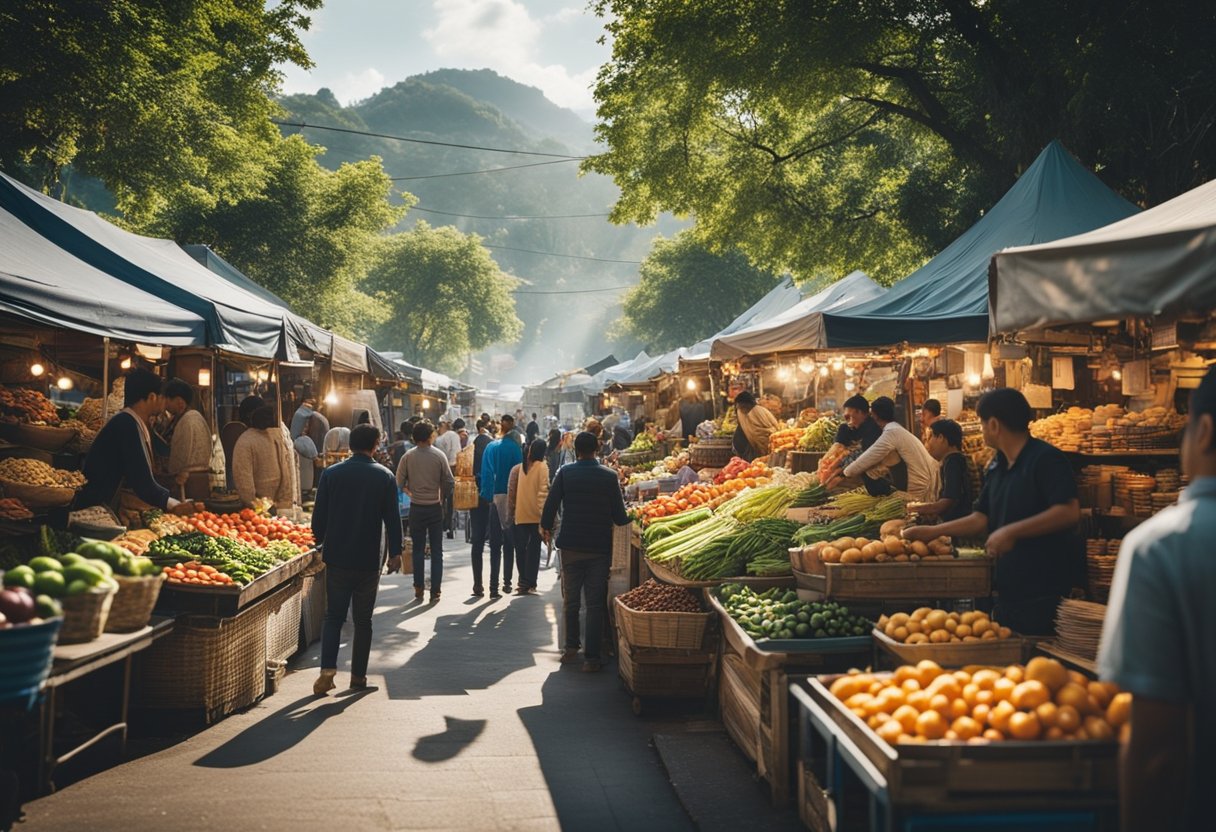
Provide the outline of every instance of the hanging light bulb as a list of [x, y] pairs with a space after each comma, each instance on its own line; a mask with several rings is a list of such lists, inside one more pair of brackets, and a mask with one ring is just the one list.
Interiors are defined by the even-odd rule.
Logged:
[[422, 402], [422, 406], [424, 410], [429, 410], [431, 404], [430, 399], [424, 398]]
[[982, 378], [985, 382], [994, 379], [995, 375], [990, 353], [985, 353], [983, 365]]
[[967, 380], [968, 386], [975, 388], [981, 386], [982, 380], [980, 374], [976, 373], [972, 373], [968, 375]]
[[1121, 369], [1116, 369], [1112, 371], [1111, 376], [1115, 381], [1121, 381], [1122, 377]]
[[74, 385], [72, 379], [66, 376], [62, 376], [57, 379], [56, 385], [60, 391], [69, 391]]
[[819, 368], [820, 376], [825, 378], [829, 376], [829, 367], [825, 364]]
[[46, 371], [44, 366], [40, 363], [36, 362], [30, 366], [29, 371], [33, 377], [42, 377]]
[[200, 368], [198, 372], [198, 386], [203, 387], [209, 387], [211, 384], [211, 372], [209, 368]]
[[687, 391], [696, 391], [697, 387], [697, 383], [695, 379], [689, 378], [686, 382], [685, 386]]
[[130, 356], [126, 356], [121, 359], [119, 366], [123, 371], [128, 370], [132, 367], [132, 362]]
[[779, 380], [785, 381], [789, 379], [790, 375], [790, 371], [788, 367], [783, 365], [778, 368], [777, 372], [777, 376]]
[[[326, 405], [333, 406], [340, 402], [337, 394], [332, 388], [323, 399]], [[424, 400], [424, 407], [427, 406]]]
[[843, 370], [844, 364], [843, 359], [837, 357], [832, 364], [832, 368], [835, 372], [839, 372]]
[[814, 371], [815, 367], [814, 361], [807, 358], [799, 359], [798, 367], [799, 371], [808, 375]]

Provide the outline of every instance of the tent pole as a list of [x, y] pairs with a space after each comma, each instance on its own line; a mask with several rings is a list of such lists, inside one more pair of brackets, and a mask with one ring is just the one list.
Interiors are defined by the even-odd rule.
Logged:
[[282, 386], [280, 362], [276, 358], [272, 364], [274, 374], [274, 378], [276, 405], [276, 418], [279, 423], [283, 423], [282, 412], [282, 399], [281, 388]]
[[103, 363], [102, 382], [103, 386], [102, 395], [103, 404], [102, 417], [102, 425], [108, 423], [109, 397], [109, 372], [110, 340], [109, 336], [103, 336]]

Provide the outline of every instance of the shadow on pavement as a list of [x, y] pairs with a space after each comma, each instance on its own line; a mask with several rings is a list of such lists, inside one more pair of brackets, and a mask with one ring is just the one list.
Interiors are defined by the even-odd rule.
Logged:
[[445, 715], [446, 728], [444, 732], [420, 738], [413, 752], [413, 757], [424, 762], [435, 763], [453, 759], [480, 736], [486, 725], [486, 720], [464, 720]]
[[[194, 765], [209, 768], [237, 768], [262, 763], [293, 747], [305, 739], [327, 720], [340, 714], [360, 699], [373, 692], [376, 688], [368, 688], [344, 694], [337, 698], [320, 699], [312, 695], [295, 700], [272, 714], [260, 720], [230, 740], [195, 761]], [[308, 709], [308, 703], [319, 703]]]

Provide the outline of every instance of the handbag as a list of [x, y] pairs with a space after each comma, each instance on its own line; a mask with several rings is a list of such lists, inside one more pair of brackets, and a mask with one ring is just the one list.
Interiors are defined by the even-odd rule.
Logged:
[[458, 510], [469, 510], [476, 509], [479, 504], [479, 496], [477, 483], [473, 478], [457, 477], [453, 498], [453, 509]]

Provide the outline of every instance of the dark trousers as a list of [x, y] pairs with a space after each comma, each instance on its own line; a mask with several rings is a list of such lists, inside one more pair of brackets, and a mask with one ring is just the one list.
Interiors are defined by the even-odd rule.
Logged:
[[490, 586], [497, 586], [498, 565], [501, 559], [503, 585], [509, 587], [512, 579], [514, 560], [514, 540], [513, 527], [503, 528], [496, 507], [490, 504], [489, 540], [491, 563], [491, 571]]
[[[490, 530], [489, 525], [493, 504], [479, 497], [478, 506], [469, 510], [471, 545], [471, 560], [474, 578], [474, 589], [483, 589], [483, 557]], [[501, 549], [501, 541], [499, 541], [499, 548], [497, 556], [491, 548], [491, 587], [497, 587]]]
[[514, 528], [515, 548], [518, 567], [520, 586], [527, 588], [533, 588], [537, 586], [540, 558], [541, 541], [539, 523], [516, 524]]
[[443, 499], [443, 529], [446, 531], [453, 531], [454, 505], [454, 491], [448, 494]]
[[603, 555], [589, 556], [585, 554], [563, 551], [561, 580], [563, 593], [566, 649], [578, 649], [580, 645], [580, 609], [584, 594], [586, 599], [586, 616], [584, 652], [587, 659], [596, 661], [600, 658], [606, 615], [606, 604], [611, 558]]
[[345, 569], [327, 565], [325, 570], [326, 580], [327, 606], [323, 624], [321, 669], [336, 669], [342, 627], [346, 621], [348, 609], [353, 612], [354, 634], [351, 661], [351, 675], [355, 677], [365, 677], [367, 673], [372, 631], [371, 621], [379, 583], [379, 570], [370, 571]]
[[442, 576], [444, 528], [443, 528], [444, 510], [442, 504], [428, 505], [420, 505], [414, 502], [411, 506], [409, 522], [412, 547], [414, 586], [420, 588], [425, 586], [425, 566], [426, 548], [429, 540], [431, 563], [431, 593], [439, 593]]

